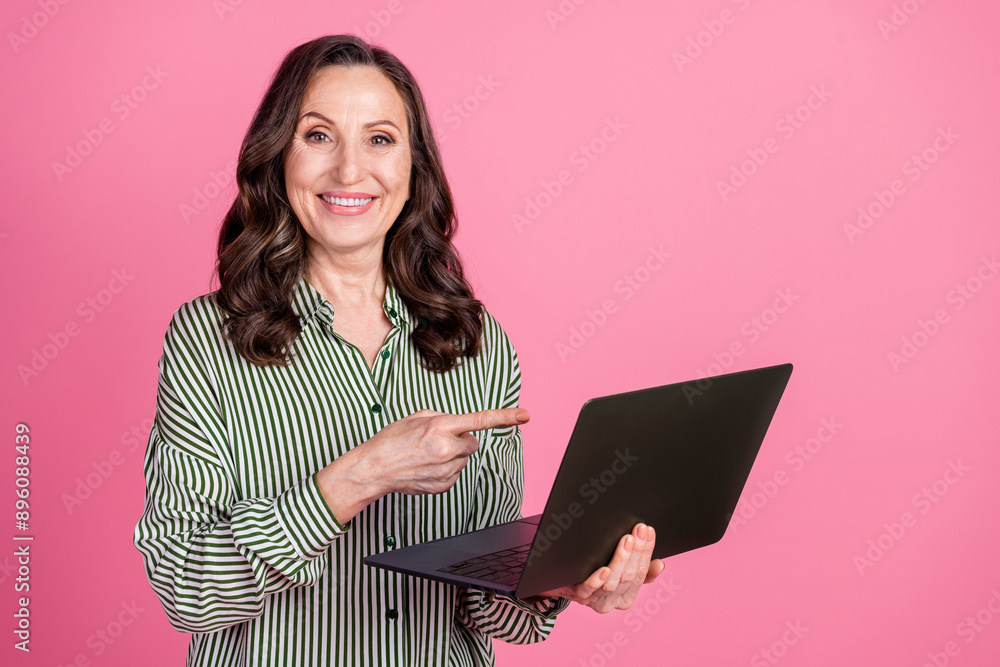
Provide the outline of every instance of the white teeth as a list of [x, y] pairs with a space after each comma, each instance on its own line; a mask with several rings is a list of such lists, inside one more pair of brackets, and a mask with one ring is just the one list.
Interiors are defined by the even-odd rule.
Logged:
[[342, 206], [361, 206], [365, 205], [373, 199], [371, 198], [352, 198], [330, 197], [325, 195], [321, 195], [322, 198], [329, 203], [331, 203]]

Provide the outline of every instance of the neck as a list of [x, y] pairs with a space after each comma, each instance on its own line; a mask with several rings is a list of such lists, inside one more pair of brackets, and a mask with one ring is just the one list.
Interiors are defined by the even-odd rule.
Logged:
[[308, 252], [304, 273], [306, 280], [314, 287], [330, 302], [334, 309], [355, 309], [373, 305], [381, 309], [386, 290], [386, 280], [381, 260], [381, 247], [376, 252], [360, 257], [355, 256], [349, 257], [335, 256], [325, 253]]

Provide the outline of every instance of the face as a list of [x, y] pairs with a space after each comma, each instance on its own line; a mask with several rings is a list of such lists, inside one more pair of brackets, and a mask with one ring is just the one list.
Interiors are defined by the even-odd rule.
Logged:
[[307, 88], [300, 108], [296, 131], [285, 151], [284, 172], [288, 199], [307, 236], [307, 254], [310, 262], [327, 260], [380, 261], [385, 236], [409, 197], [409, 181], [412, 164], [405, 106], [401, 97], [390, 80], [374, 67], [327, 66], [316, 73]]

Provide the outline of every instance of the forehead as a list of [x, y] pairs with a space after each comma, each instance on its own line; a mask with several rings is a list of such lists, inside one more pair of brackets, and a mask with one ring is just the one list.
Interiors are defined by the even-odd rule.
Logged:
[[375, 67], [363, 66], [354, 67], [338, 66], [328, 66], [319, 70], [311, 79], [303, 97], [300, 114], [312, 111], [317, 111], [336, 121], [338, 116], [359, 114], [361, 122], [376, 117], [395, 121], [401, 128], [405, 128], [406, 111], [404, 102], [391, 80]]

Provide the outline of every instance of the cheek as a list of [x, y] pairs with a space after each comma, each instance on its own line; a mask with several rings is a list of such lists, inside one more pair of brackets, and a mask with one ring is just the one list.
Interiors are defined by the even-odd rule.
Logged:
[[315, 205], [308, 173], [303, 167], [305, 166], [301, 159], [297, 159], [293, 156], [286, 163], [284, 174], [286, 199], [296, 217], [302, 222], [307, 222]]
[[409, 194], [408, 189], [412, 167], [409, 159], [401, 159], [391, 166], [391, 180], [399, 191], [405, 194]]
[[[306, 153], [297, 147], [293, 147], [285, 159], [284, 172], [285, 183], [290, 197], [295, 195], [296, 191], [309, 188], [313, 181], [313, 172], [314, 166]], [[299, 192], [299, 197], [303, 193]]]
[[302, 191], [299, 183], [297, 179], [297, 174], [286, 170], [284, 177], [285, 181], [285, 192], [287, 200], [296, 212], [300, 213], [302, 197]]

